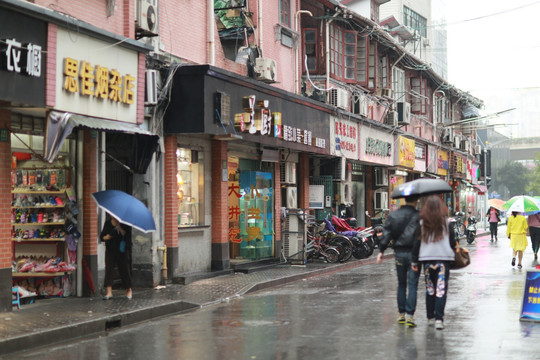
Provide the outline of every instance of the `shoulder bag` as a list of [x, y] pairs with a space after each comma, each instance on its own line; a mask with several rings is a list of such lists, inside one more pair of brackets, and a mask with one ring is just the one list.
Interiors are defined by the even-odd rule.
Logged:
[[460, 269], [465, 267], [469, 265], [471, 261], [470, 259], [470, 255], [468, 250], [459, 246], [459, 242], [456, 242], [455, 256], [455, 260], [451, 268], [454, 269]]

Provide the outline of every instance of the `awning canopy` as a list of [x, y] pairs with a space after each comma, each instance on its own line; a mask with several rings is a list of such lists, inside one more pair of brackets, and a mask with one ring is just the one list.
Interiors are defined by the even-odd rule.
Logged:
[[476, 189], [477, 189], [479, 194], [484, 194], [488, 192], [488, 190], [486, 186], [482, 185], [475, 184], [474, 187]]
[[147, 155], [151, 156], [157, 148], [159, 136], [147, 130], [141, 128], [134, 124], [91, 117], [56, 111], [51, 111], [48, 116], [43, 156], [46, 161], [52, 163], [56, 157], [65, 140], [72, 132], [75, 127], [84, 127], [104, 131], [110, 131], [131, 134], [145, 135], [148, 136], [152, 146], [145, 146], [151, 152]]

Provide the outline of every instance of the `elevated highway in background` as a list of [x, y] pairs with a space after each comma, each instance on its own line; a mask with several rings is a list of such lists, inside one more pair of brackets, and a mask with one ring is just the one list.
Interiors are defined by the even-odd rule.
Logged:
[[518, 161], [522, 162], [533, 161], [540, 157], [540, 137], [532, 137], [530, 138], [519, 138], [511, 140], [510, 151], [510, 161]]

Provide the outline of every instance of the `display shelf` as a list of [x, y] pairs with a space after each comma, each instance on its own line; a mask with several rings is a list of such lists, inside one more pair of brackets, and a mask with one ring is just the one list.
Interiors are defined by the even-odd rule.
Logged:
[[41, 209], [48, 209], [61, 208], [65, 208], [65, 204], [61, 205], [53, 205], [35, 206], [11, 206], [12, 209], [30, 209], [34, 208]]
[[16, 238], [12, 238], [12, 242], [16, 242], [20, 243], [27, 242], [64, 242], [65, 240], [65, 238], [30, 238], [25, 239], [21, 238], [21, 239]]
[[46, 194], [53, 195], [64, 195], [66, 190], [52, 191], [48, 191], [44, 190], [44, 191], [20, 190], [12, 190], [11, 194], [27, 194], [34, 195], [32, 194], [38, 195], [42, 195]]
[[70, 274], [73, 272], [71, 271], [66, 271], [64, 272], [12, 272], [12, 277], [51, 277], [62, 276], [66, 274]]
[[65, 220], [61, 220], [63, 221], [53, 222], [44, 222], [38, 223], [40, 222], [24, 223], [11, 223], [11, 225], [17, 228], [17, 227], [32, 226], [48, 226], [61, 225], [65, 225]]

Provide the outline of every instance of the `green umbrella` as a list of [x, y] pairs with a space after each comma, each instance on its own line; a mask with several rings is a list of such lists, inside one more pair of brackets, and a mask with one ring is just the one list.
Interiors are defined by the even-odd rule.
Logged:
[[507, 211], [511, 212], [530, 213], [540, 212], [540, 201], [532, 197], [524, 195], [519, 195], [513, 197], [505, 203], [502, 207]]

